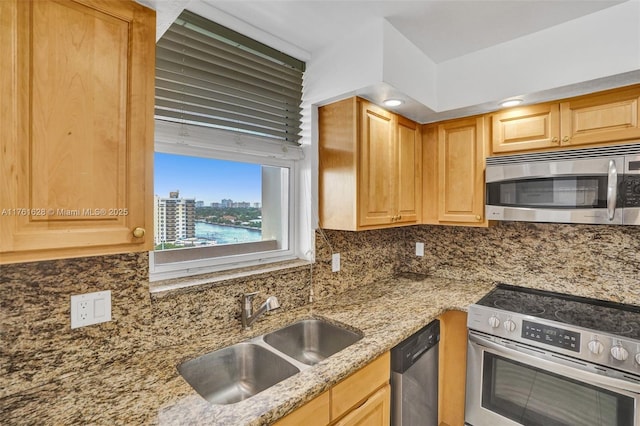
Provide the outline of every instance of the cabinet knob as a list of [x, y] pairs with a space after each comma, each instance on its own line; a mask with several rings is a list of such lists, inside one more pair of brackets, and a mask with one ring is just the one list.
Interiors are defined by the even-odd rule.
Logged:
[[551, 142], [555, 144], [557, 144], [559, 142], [559, 138], [557, 137], [553, 137]]
[[562, 138], [562, 142], [569, 142], [570, 138], [569, 136], [565, 136]]
[[145, 233], [146, 232], [144, 228], [138, 227], [136, 227], [133, 231], [133, 236], [137, 238], [141, 238], [144, 237]]
[[481, 216], [480, 215], [476, 215], [475, 218], [477, 220], [481, 220]]

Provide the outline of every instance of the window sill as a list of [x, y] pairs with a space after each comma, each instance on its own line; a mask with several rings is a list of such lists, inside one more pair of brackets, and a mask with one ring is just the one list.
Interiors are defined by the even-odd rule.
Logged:
[[309, 268], [312, 262], [301, 259], [271, 263], [267, 265], [257, 265], [216, 272], [209, 273], [181, 278], [170, 279], [150, 282], [150, 292], [154, 297], [159, 298], [190, 291], [202, 290], [208, 287], [214, 287], [220, 285], [229, 280], [248, 277], [256, 275], [273, 273], [278, 271], [299, 268]]

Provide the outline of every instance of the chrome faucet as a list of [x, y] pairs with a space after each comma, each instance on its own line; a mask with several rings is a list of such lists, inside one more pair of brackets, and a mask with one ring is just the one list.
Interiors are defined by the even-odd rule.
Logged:
[[279, 300], [274, 296], [269, 296], [266, 300], [254, 314], [253, 309], [253, 298], [260, 292], [253, 292], [251, 293], [247, 293], [242, 295], [242, 308], [241, 317], [243, 329], [249, 329], [254, 322], [262, 315], [266, 312], [280, 308]]

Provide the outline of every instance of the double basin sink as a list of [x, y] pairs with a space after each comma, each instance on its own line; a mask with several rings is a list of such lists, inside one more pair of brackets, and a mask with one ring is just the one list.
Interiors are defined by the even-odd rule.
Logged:
[[184, 362], [178, 366], [179, 374], [204, 398], [212, 404], [232, 404], [248, 398], [312, 366], [360, 340], [363, 335], [321, 319], [313, 318], [299, 321], [272, 332], [201, 356]]

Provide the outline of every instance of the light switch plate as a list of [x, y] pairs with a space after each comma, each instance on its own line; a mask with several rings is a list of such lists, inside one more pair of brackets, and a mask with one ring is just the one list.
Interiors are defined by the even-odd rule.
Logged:
[[416, 256], [424, 256], [424, 243], [418, 242], [416, 244]]
[[332, 272], [336, 272], [340, 271], [340, 253], [333, 253], [332, 256]]
[[111, 321], [111, 290], [103, 291], [71, 296], [71, 327], [72, 329], [100, 323], [104, 322]]

